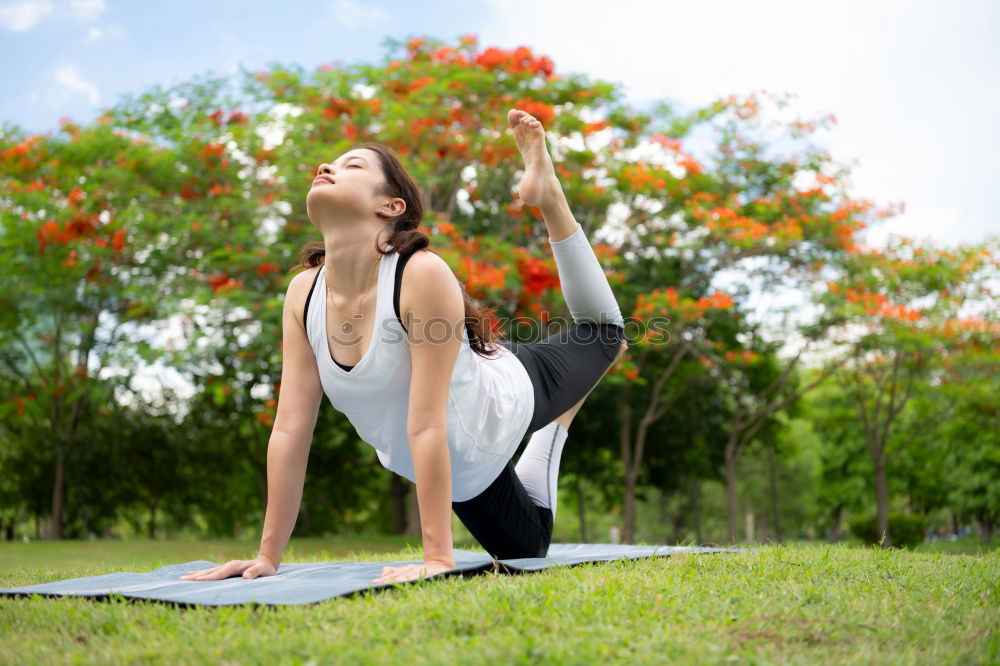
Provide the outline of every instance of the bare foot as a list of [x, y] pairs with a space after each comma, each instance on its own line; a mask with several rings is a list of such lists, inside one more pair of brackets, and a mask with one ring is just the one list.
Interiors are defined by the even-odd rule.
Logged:
[[525, 111], [511, 109], [508, 113], [508, 120], [517, 146], [525, 163], [525, 172], [519, 186], [519, 196], [524, 204], [539, 207], [543, 207], [556, 200], [563, 193], [555, 172], [552, 161], [547, 149], [544, 129], [539, 121]]

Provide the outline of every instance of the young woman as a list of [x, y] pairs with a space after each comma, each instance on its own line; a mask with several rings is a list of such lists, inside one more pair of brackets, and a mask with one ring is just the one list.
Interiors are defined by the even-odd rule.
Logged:
[[[284, 303], [281, 389], [268, 452], [268, 500], [259, 555], [256, 560], [236, 560], [181, 577], [187, 580], [216, 580], [241, 574], [246, 578], [274, 575], [297, 518], [314, 426], [324, 393], [375, 450], [383, 466], [415, 482], [423, 538], [424, 564], [386, 568], [372, 583], [402, 582], [454, 569], [451, 510], [486, 550], [497, 559], [545, 556], [555, 516], [558, 468], [569, 425], [589, 393], [626, 349], [622, 314], [590, 244], [573, 216], [554, 171], [541, 123], [525, 111], [511, 109], [507, 120], [526, 167], [518, 190], [523, 203], [541, 208], [572, 325], [532, 345], [498, 340], [446, 262], [427, 247], [430, 239], [417, 229], [423, 216], [419, 189], [388, 147], [371, 142], [319, 167], [307, 200], [307, 215], [325, 239], [303, 249], [304, 271], [291, 280]], [[526, 435], [532, 435], [515, 467], [510, 460]]]

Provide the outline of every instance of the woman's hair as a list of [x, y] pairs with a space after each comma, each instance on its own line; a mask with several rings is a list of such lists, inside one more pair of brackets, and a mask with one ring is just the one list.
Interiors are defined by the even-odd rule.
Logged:
[[[388, 243], [392, 245], [392, 250], [384, 250], [379, 247], [374, 248], [380, 255], [388, 255], [396, 251], [402, 256], [425, 248], [431, 251], [429, 237], [418, 229], [423, 217], [423, 207], [421, 190], [390, 147], [376, 142], [370, 142], [354, 147], [372, 150], [379, 155], [379, 160], [384, 179], [383, 194], [404, 199], [406, 203], [406, 211], [391, 221], [391, 232]], [[495, 353], [496, 349], [491, 347], [503, 336], [502, 331], [492, 325], [495, 320], [495, 308], [477, 306], [466, 290], [465, 285], [459, 282], [462, 288], [465, 310], [465, 321], [472, 349], [484, 357]], [[305, 245], [300, 252], [300, 263], [291, 269], [316, 267], [324, 263], [325, 249], [323, 241], [314, 241]]]

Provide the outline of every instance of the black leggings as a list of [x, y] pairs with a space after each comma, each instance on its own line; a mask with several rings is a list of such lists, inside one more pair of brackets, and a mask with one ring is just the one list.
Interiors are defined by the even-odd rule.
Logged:
[[[624, 327], [614, 323], [598, 323], [584, 321], [574, 323], [567, 329], [551, 335], [537, 343], [525, 344], [509, 341], [500, 341], [524, 364], [534, 388], [535, 404], [531, 421], [526, 432], [528, 436], [565, 413], [595, 386], [614, 361], [624, 336]], [[525, 557], [544, 557], [550, 544], [553, 526], [553, 515], [551, 509], [534, 504], [516, 473], [512, 460], [487, 489], [469, 501], [453, 502], [453, 509], [473, 537], [496, 559], [509, 559]]]

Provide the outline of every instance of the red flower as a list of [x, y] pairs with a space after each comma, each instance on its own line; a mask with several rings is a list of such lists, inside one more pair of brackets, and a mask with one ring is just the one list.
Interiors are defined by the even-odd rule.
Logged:
[[213, 289], [213, 293], [217, 293], [224, 290], [235, 288], [244, 286], [243, 285], [242, 281], [237, 280], [224, 273], [224, 274], [213, 276], [207, 280]]
[[555, 113], [552, 107], [540, 101], [529, 98], [521, 98], [514, 104], [514, 108], [522, 110], [532, 115], [540, 121], [543, 125], [547, 125], [553, 121]]
[[557, 272], [553, 270], [548, 261], [532, 257], [522, 257], [518, 262], [518, 270], [521, 277], [524, 293], [533, 298], [542, 296], [548, 289], [558, 287], [560, 283]]
[[95, 224], [92, 220], [85, 217], [78, 217], [70, 221], [60, 235], [59, 242], [66, 242], [74, 240], [82, 236], [89, 236], [95, 229]]
[[410, 83], [407, 89], [408, 92], [412, 92], [432, 83], [436, 80], [434, 77], [422, 77], [417, 79], [416, 79]]
[[217, 143], [208, 143], [203, 148], [201, 152], [201, 156], [206, 158], [215, 156], [216, 157], [223, 156], [225, 148], [223, 144]]
[[60, 242], [60, 226], [55, 220], [49, 220], [39, 227], [37, 233], [40, 245], [40, 252], [44, 252], [46, 246], [53, 242]]
[[264, 276], [272, 272], [280, 272], [280, 265], [276, 263], [272, 262], [264, 262], [259, 265], [256, 270], [259, 275]]

